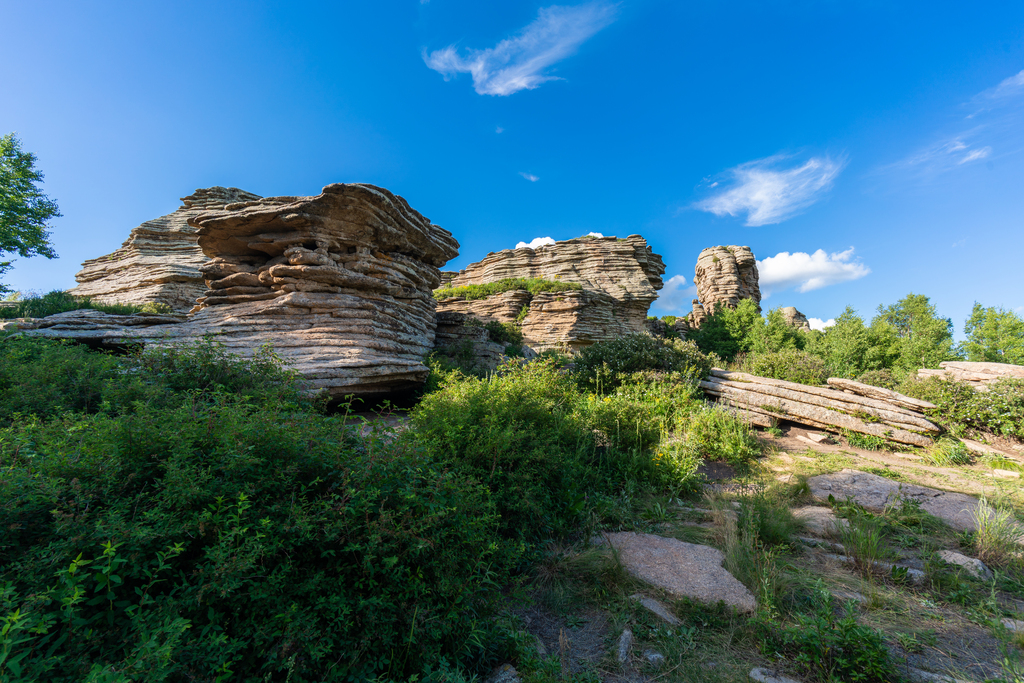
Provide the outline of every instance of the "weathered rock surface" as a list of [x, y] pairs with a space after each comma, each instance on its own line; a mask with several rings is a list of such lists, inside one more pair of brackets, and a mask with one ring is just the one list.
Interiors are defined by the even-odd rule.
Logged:
[[845, 526], [848, 522], [844, 519], [839, 519], [830, 508], [815, 506], [807, 506], [793, 509], [793, 517], [804, 524], [810, 532], [818, 536], [825, 537], [833, 535], [841, 525]]
[[85, 261], [82, 270], [75, 276], [79, 285], [70, 291], [73, 295], [88, 297], [100, 303], [165, 304], [175, 311], [188, 312], [205, 289], [199, 268], [208, 260], [197, 244], [197, 230], [187, 223], [188, 219], [239, 202], [258, 200], [259, 196], [239, 189], [217, 187], [196, 190], [193, 194], [181, 199], [182, 205], [172, 213], [143, 223], [131, 231], [128, 238], [119, 249], [110, 254]]
[[700, 253], [695, 269], [694, 283], [698, 293], [698, 299], [693, 301], [694, 309], [688, 316], [688, 321], [691, 328], [698, 328], [706, 316], [711, 314], [720, 306], [735, 308], [742, 299], [751, 299], [760, 307], [761, 295], [758, 284], [758, 274], [756, 260], [749, 247], [732, 245], [706, 248]]
[[154, 329], [159, 329], [161, 334], [187, 320], [185, 314], [155, 314], [141, 313], [130, 315], [115, 315], [91, 309], [83, 309], [51, 315], [43, 318], [18, 319], [0, 322], [0, 332], [11, 332], [22, 331], [35, 336], [62, 339], [70, 339], [96, 346], [118, 346], [139, 342]]
[[849, 498], [870, 511], [882, 511], [890, 503], [901, 497], [918, 501], [921, 509], [941, 519], [954, 528], [961, 531], [977, 531], [976, 519], [979, 504], [978, 500], [965, 494], [948, 492], [913, 484], [899, 483], [877, 475], [851, 469], [845, 469], [837, 473], [818, 475], [807, 480], [812, 496], [822, 502], [827, 501], [830, 494], [839, 502]]
[[934, 376], [965, 382], [969, 384], [977, 391], [987, 391], [989, 385], [1001, 379], [1024, 379], [1024, 366], [1001, 363], [983, 362], [945, 361], [940, 363], [940, 369], [918, 369], [918, 377], [922, 379]]
[[957, 552], [949, 550], [942, 550], [937, 553], [940, 559], [949, 564], [963, 568], [966, 572], [979, 579], [987, 580], [992, 578], [992, 572], [981, 560], [967, 556]]
[[718, 549], [649, 534], [640, 534], [633, 532], [604, 533], [604, 538], [618, 552], [623, 565], [632, 575], [678, 597], [686, 597], [712, 604], [722, 601], [744, 612], [756, 610], [756, 601], [751, 592], [722, 566], [724, 555]]
[[780, 311], [786, 323], [794, 328], [807, 331], [811, 330], [809, 322], [806, 316], [799, 311], [794, 307], [782, 307]]
[[458, 244], [447, 231], [431, 223], [398, 196], [370, 184], [336, 184], [327, 186], [320, 195], [308, 197], [274, 197], [231, 205], [229, 209], [202, 213], [188, 220], [198, 231], [200, 248], [211, 260], [201, 267], [208, 287], [195, 312], [183, 323], [126, 326], [95, 312], [74, 312], [96, 328], [89, 330], [56, 330], [48, 321], [25, 333], [76, 338], [110, 344], [133, 342], [164, 344], [192, 341], [213, 334], [230, 352], [248, 355], [264, 344], [271, 344], [277, 354], [306, 380], [308, 388], [335, 396], [372, 396], [418, 387], [429, 374], [422, 357], [434, 347], [435, 325], [433, 290], [439, 282], [439, 267], [457, 254]]
[[[504, 347], [491, 341], [487, 330], [478, 323], [471, 324], [476, 320], [471, 316], [451, 311], [443, 311], [436, 314], [435, 350], [452, 357], [457, 357], [484, 370], [493, 370], [505, 360]], [[467, 359], [466, 354], [472, 357]]]
[[[581, 290], [532, 294], [524, 290], [509, 291], [483, 299], [470, 301], [457, 297], [439, 301], [438, 310], [467, 313], [486, 321], [493, 320], [504, 322], [520, 321], [526, 345], [536, 350], [555, 348], [579, 349], [595, 342], [646, 331], [647, 312], [662, 286], [663, 262], [638, 234], [625, 239], [588, 237], [564, 241], [534, 249], [524, 248], [493, 253], [456, 274], [444, 273], [441, 280], [451, 287], [483, 284], [511, 278], [534, 278], [580, 284]], [[523, 307], [529, 308], [522, 318]]]

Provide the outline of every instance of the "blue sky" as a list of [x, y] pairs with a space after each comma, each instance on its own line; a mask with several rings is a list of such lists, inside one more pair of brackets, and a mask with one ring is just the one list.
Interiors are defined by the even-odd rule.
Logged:
[[369, 182], [387, 187], [457, 237], [463, 247], [451, 270], [534, 238], [642, 234], [665, 259], [671, 279], [653, 313], [688, 311], [694, 265], [701, 248], [722, 244], [749, 245], [760, 260], [766, 307], [794, 305], [810, 317], [827, 321], [849, 304], [865, 316], [911, 292], [926, 294], [960, 330], [973, 302], [1024, 311], [1024, 2], [982, 3], [814, 0], [701, 3], [632, 0], [562, 4], [436, 0], [353, 2], [66, 2], [6, 0], [2, 5], [6, 28], [0, 51], [0, 132], [16, 131], [47, 177], [44, 188], [65, 214], [52, 224], [59, 260], [19, 259], [5, 280], [18, 289], [41, 291], [72, 286], [81, 261], [115, 250], [136, 224], [176, 209], [177, 198], [211, 185], [235, 186], [264, 195], [314, 194], [330, 182]]

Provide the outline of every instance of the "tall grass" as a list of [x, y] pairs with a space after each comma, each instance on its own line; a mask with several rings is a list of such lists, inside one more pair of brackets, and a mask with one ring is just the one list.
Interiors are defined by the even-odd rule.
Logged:
[[974, 535], [974, 546], [979, 559], [988, 564], [998, 567], [1005, 566], [1016, 560], [1021, 548], [1021, 543], [1024, 530], [1017, 522], [1011, 511], [997, 508], [991, 505], [986, 498], [982, 498], [973, 515], [974, 521], [977, 529]]
[[54, 290], [45, 295], [29, 297], [16, 302], [16, 305], [0, 307], [0, 319], [29, 318], [40, 318], [60, 313], [84, 309], [92, 309], [114, 314], [127, 315], [138, 313], [170, 313], [171, 309], [167, 305], [151, 303], [143, 305], [119, 304], [103, 304], [93, 301], [87, 297], [76, 297], [66, 291]]

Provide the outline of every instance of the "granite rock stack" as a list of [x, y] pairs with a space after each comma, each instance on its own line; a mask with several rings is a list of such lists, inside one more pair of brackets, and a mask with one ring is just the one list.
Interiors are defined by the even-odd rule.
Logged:
[[110, 254], [85, 261], [82, 269], [75, 277], [79, 284], [69, 292], [77, 296], [89, 297], [99, 303], [162, 304], [177, 312], [188, 312], [205, 289], [199, 267], [208, 260], [198, 245], [196, 229], [188, 224], [187, 220], [200, 214], [223, 209], [228, 204], [257, 200], [259, 196], [239, 189], [218, 187], [195, 190], [192, 195], [182, 198], [182, 205], [172, 213], [143, 223], [132, 230], [128, 238], [119, 249]]
[[702, 322], [719, 307], [735, 308], [743, 298], [753, 300], [760, 310], [761, 295], [758, 284], [758, 275], [756, 259], [748, 246], [713, 246], [703, 250], [699, 256], [695, 269], [694, 283], [697, 289], [698, 299], [693, 300], [693, 310], [688, 316], [688, 323], [691, 328], [699, 328]]

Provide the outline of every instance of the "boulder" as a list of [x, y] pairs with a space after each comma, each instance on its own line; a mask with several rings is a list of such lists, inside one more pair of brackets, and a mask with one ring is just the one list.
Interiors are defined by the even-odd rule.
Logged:
[[128, 238], [119, 249], [110, 254], [85, 261], [82, 269], [76, 276], [77, 286], [70, 291], [73, 295], [87, 297], [99, 303], [164, 304], [173, 311], [186, 312], [194, 306], [196, 300], [204, 291], [203, 276], [198, 269], [208, 260], [198, 245], [196, 229], [188, 224], [188, 219], [235, 203], [258, 200], [260, 196], [238, 189], [218, 186], [199, 190], [181, 199], [182, 205], [174, 212], [145, 222], [131, 230]]
[[613, 237], [588, 237], [558, 242], [533, 249], [528, 247], [488, 254], [484, 259], [457, 273], [443, 273], [441, 279], [446, 288], [491, 283], [514, 278], [542, 279], [579, 285], [581, 289], [533, 294], [525, 290], [512, 290], [475, 300], [452, 296], [439, 301], [438, 310], [470, 314], [485, 321], [516, 322], [521, 324], [525, 344], [534, 350], [559, 349], [577, 350], [596, 342], [646, 331], [647, 311], [663, 285], [664, 263], [640, 235], [632, 235], [624, 239]]
[[724, 555], [720, 550], [707, 546], [683, 542], [676, 539], [632, 532], [604, 533], [605, 540], [618, 552], [622, 564], [630, 574], [677, 597], [685, 597], [712, 604], [722, 601], [742, 612], [750, 612], [756, 610], [756, 601], [750, 591], [722, 566]]
[[845, 469], [837, 473], [818, 475], [807, 480], [812, 496], [817, 500], [825, 502], [831, 494], [837, 502], [850, 499], [868, 510], [878, 512], [901, 497], [919, 502], [921, 509], [941, 519], [952, 527], [960, 531], [977, 531], [976, 519], [979, 500], [965, 494], [948, 492], [918, 485], [896, 482], [877, 475], [851, 469]]
[[787, 324], [797, 329], [807, 331], [811, 330], [809, 322], [806, 316], [799, 311], [794, 307], [781, 307], [780, 312]]

